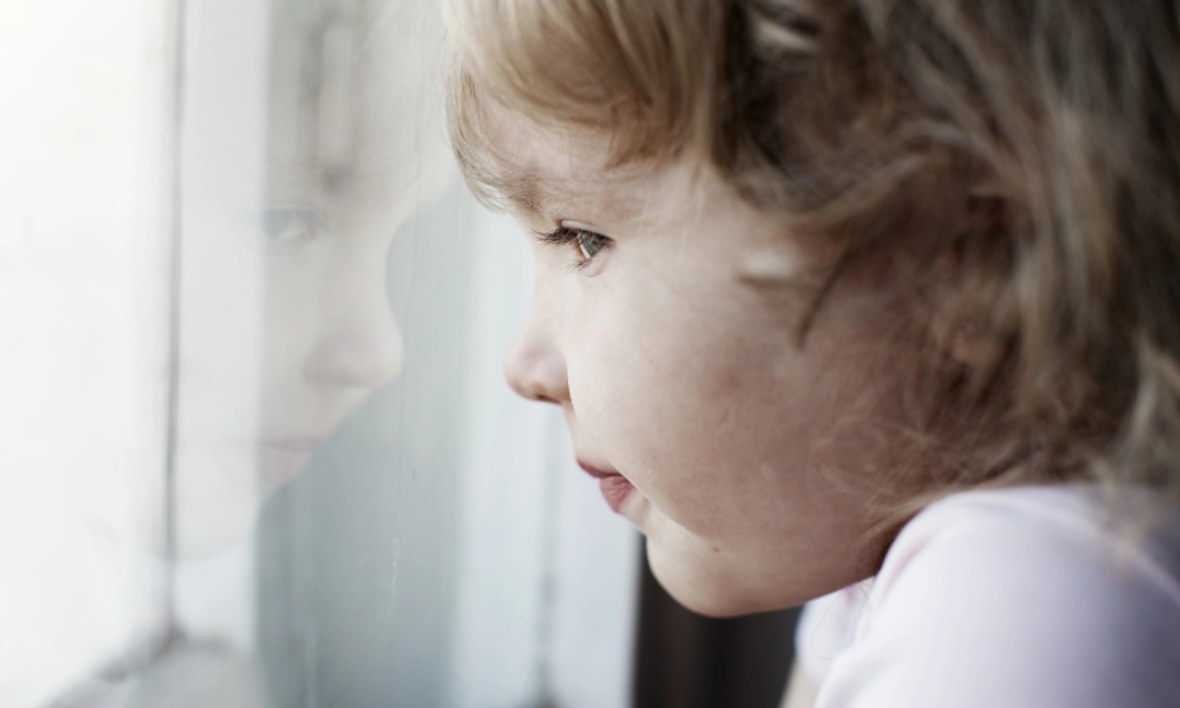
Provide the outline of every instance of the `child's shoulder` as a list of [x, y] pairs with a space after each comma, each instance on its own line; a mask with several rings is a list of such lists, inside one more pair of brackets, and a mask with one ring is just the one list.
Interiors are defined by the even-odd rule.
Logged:
[[922, 572], [944, 573], [954, 568], [957, 583], [970, 578], [982, 583], [1014, 587], [1024, 571], [1029, 571], [1039, 585], [1080, 581], [1091, 575], [1099, 576], [1091, 579], [1121, 583], [1142, 582], [1154, 584], [1180, 604], [1180, 510], [1148, 524], [1152, 500], [1150, 490], [1134, 489], [1112, 492], [1087, 484], [1026, 486], [955, 493], [927, 507], [905, 526], [892, 545], [875, 582], [875, 595], [889, 594], [892, 585]]
[[862, 632], [887, 621], [905, 621], [908, 613], [917, 612], [928, 618], [939, 611], [949, 615], [943, 620], [969, 623], [963, 629], [983, 629], [986, 623], [998, 623], [1021, 635], [1029, 628], [1038, 627], [1049, 637], [1085, 638], [1104, 624], [1125, 625], [1117, 634], [1125, 637], [1149, 609], [1165, 613], [1180, 631], [1180, 514], [1173, 514], [1145, 532], [1142, 527], [1150, 500], [1146, 491], [1128, 491], [1116, 497], [1090, 485], [1059, 485], [975, 491], [952, 495], [924, 509], [901, 531], [888, 553], [868, 598]]
[[[1180, 541], [1180, 518], [1167, 519], [1145, 538], [1135, 543], [1134, 513], [1112, 514], [1114, 502], [1090, 486], [1059, 486], [980, 491], [951, 495], [920, 512], [900, 533], [863, 600], [850, 646], [831, 665], [820, 704], [933, 706], [1170, 705], [1180, 693]], [[1133, 495], [1119, 502], [1131, 510], [1146, 501]]]

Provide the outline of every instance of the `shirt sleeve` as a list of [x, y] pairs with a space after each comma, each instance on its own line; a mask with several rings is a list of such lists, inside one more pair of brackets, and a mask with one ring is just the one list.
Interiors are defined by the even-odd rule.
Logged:
[[817, 708], [995, 708], [1055, 708], [1180, 707], [1180, 592], [1175, 579], [1148, 555], [1117, 544], [1098, 524], [1064, 513], [1030, 513], [1026, 507], [993, 504], [984, 498], [929, 510], [912, 521], [894, 543], [866, 605], [854, 642], [831, 665], [817, 699]]

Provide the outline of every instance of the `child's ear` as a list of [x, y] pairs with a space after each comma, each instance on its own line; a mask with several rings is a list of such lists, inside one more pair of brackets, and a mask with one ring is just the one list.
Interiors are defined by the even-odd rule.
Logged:
[[999, 362], [1004, 350], [1004, 338], [995, 326], [990, 302], [985, 289], [973, 290], [968, 283], [960, 287], [950, 286], [944, 289], [938, 302], [933, 305], [934, 311], [931, 321], [930, 333], [935, 346], [947, 361], [971, 376], [989, 371]]
[[992, 181], [982, 181], [967, 196], [967, 210], [960, 229], [941, 249], [933, 262], [934, 276], [932, 334], [937, 345], [950, 360], [970, 370], [984, 372], [996, 365], [1004, 350], [1005, 315], [1011, 293], [1006, 286], [1013, 258], [1011, 202]]
[[944, 350], [952, 361], [972, 371], [988, 371], [998, 362], [1003, 350], [1000, 337], [984, 328], [980, 324], [969, 319], [965, 319], [954, 325], [945, 343]]

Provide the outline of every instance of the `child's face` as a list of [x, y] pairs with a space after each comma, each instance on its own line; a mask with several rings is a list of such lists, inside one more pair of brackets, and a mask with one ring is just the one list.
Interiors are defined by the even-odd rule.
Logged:
[[[441, 189], [440, 173], [429, 166], [442, 157], [443, 145], [420, 127], [432, 118], [419, 107], [432, 56], [427, 4], [412, 4], [365, 24], [365, 11], [340, 16], [296, 0], [276, 0], [270, 4], [273, 23], [269, 52], [254, 48], [227, 62], [222, 39], [198, 36], [185, 89], [197, 97], [186, 108], [184, 182], [180, 335], [181, 371], [176, 445], [177, 547], [182, 556], [203, 555], [242, 541], [251, 528], [260, 503], [274, 490], [296, 478], [317, 447], [378, 388], [391, 382], [402, 366], [402, 335], [389, 303], [388, 254], [398, 228]], [[344, 42], [362, 42], [364, 58], [323, 50], [325, 27]], [[234, 46], [252, 46], [244, 31]]]
[[799, 276], [812, 259], [772, 216], [750, 207], [710, 173], [694, 184], [688, 168], [600, 170], [606, 144], [593, 138], [573, 140], [522, 122], [501, 133], [517, 171], [535, 177], [534, 189], [514, 213], [529, 231], [551, 232], [560, 225], [578, 226], [611, 239], [582, 235], [589, 252], [605, 244], [585, 265], [577, 244], [535, 243], [536, 282], [532, 308], [505, 365], [509, 382], [518, 393], [561, 406], [581, 464], [623, 476], [634, 488], [609, 480], [602, 488], [629, 492], [617, 510], [645, 533], [651, 566], [663, 585], [684, 604], [703, 613], [725, 615], [789, 606], [843, 586], [872, 573], [883, 542], [857, 543], [875, 519], [848, 476], [871, 474], [887, 456], [883, 423], [899, 418], [898, 378], [888, 364], [901, 354], [862, 307], [834, 294], [803, 345], [796, 344], [797, 325], [810, 297], [792, 286], [761, 283], [770, 276]]

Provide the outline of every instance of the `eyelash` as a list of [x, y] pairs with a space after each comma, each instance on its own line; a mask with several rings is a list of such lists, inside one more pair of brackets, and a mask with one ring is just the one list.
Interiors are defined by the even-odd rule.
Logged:
[[[537, 232], [537, 238], [543, 243], [561, 246], [574, 245], [578, 252], [579, 257], [573, 265], [572, 270], [580, 271], [589, 265], [599, 253], [613, 243], [612, 239], [601, 234], [585, 229], [564, 226], [560, 226], [550, 232]], [[597, 245], [597, 249], [592, 253], [587, 253], [586, 240], [593, 240]]]
[[318, 210], [308, 207], [281, 205], [266, 208], [258, 214], [259, 228], [266, 243], [273, 248], [288, 250], [307, 246], [324, 236], [326, 229], [324, 217]]

